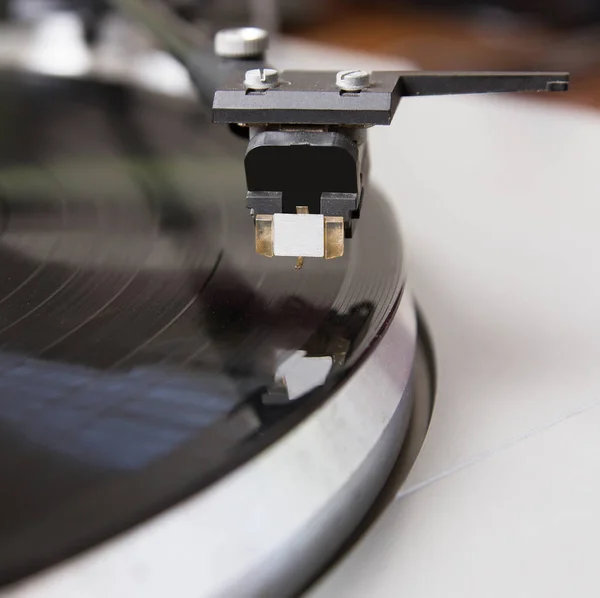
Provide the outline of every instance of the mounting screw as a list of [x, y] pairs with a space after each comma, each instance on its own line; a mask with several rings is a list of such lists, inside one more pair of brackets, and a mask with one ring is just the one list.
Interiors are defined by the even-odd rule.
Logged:
[[362, 70], [345, 70], [337, 73], [336, 78], [336, 85], [344, 91], [360, 91], [370, 86], [370, 73]]
[[245, 75], [244, 84], [248, 89], [259, 90], [264, 90], [275, 87], [279, 84], [279, 71], [271, 68], [263, 68], [259, 69], [254, 69], [246, 71]]
[[266, 52], [269, 41], [268, 32], [263, 29], [252, 27], [243, 27], [239, 28], [223, 29], [216, 34], [214, 41], [214, 50], [216, 55], [225, 58], [251, 58], [260, 56]]

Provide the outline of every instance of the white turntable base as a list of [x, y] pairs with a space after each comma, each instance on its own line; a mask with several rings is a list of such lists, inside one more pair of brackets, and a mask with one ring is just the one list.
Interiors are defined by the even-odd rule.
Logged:
[[310, 598], [339, 596], [402, 597], [535, 597], [596, 595], [600, 578], [596, 545], [600, 536], [600, 214], [600, 113], [530, 98], [489, 96], [409, 99], [402, 101], [393, 126], [372, 131], [374, 177], [398, 205], [410, 261], [410, 280], [433, 336], [438, 368], [438, 391], [432, 424], [421, 455], [398, 497], [351, 552], [309, 592]]

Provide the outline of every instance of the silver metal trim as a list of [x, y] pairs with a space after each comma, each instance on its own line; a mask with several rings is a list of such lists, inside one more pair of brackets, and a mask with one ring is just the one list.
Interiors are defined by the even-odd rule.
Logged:
[[246, 58], [260, 56], [268, 49], [269, 37], [267, 31], [263, 29], [255, 27], [241, 27], [239, 28], [225, 29], [217, 32], [214, 41], [214, 46], [215, 52], [219, 57], [240, 58]]
[[411, 378], [417, 335], [415, 308], [407, 292], [392, 323], [375, 350], [343, 387], [312, 415], [269, 448], [209, 488], [134, 529], [12, 587], [4, 595], [8, 598], [52, 598], [121, 596], [155, 598], [167, 595], [205, 597], [288, 595], [302, 587], [331, 556], [364, 515], [384, 483], [397, 456], [408, 422], [412, 403]]

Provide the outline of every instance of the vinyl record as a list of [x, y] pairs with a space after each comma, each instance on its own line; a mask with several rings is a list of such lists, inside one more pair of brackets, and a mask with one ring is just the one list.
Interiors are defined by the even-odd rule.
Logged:
[[303, 270], [295, 270], [293, 258], [268, 259], [254, 254], [252, 221], [244, 205], [243, 142], [224, 128], [211, 125], [193, 102], [154, 95], [122, 84], [5, 72], [0, 76], [0, 452], [0, 583], [17, 580], [139, 523], [201, 489], [274, 442], [320, 406], [344, 382], [373, 347], [391, 319], [402, 292], [402, 253], [396, 224], [388, 206], [373, 190], [368, 193], [357, 231], [343, 258], [329, 261], [307, 258]]

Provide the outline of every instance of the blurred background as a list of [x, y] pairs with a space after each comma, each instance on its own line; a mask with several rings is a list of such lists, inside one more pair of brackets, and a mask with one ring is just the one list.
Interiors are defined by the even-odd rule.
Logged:
[[[202, 27], [214, 30], [230, 25], [253, 24], [306, 39], [349, 49], [405, 58], [424, 69], [567, 70], [572, 72], [573, 89], [566, 97], [561, 94], [548, 94], [543, 101], [566, 101], [600, 107], [600, 0], [161, 0], [170, 4], [180, 15]], [[48, 11], [75, 10], [90, 23], [94, 23], [108, 12], [108, 0], [0, 0], [1, 19], [26, 20]]]

